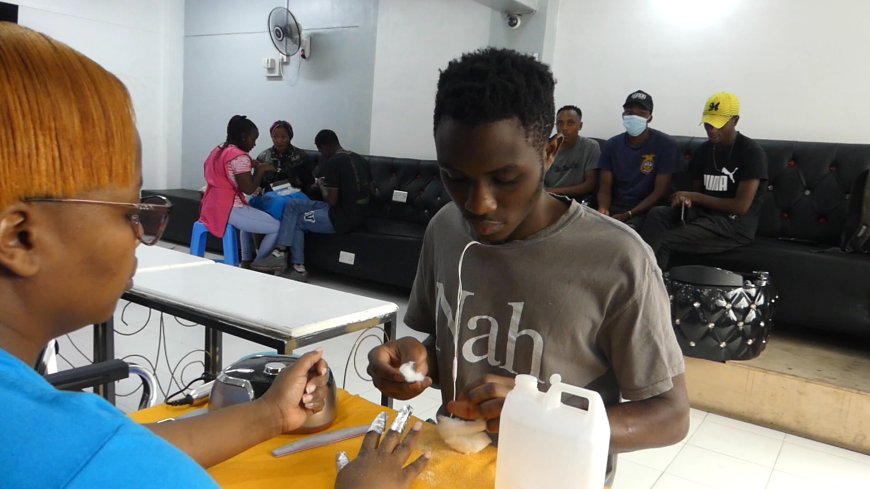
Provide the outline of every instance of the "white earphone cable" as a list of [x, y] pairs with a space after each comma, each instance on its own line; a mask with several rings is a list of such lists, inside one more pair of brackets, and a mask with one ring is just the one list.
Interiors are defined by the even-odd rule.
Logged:
[[468, 249], [473, 245], [481, 243], [471, 240], [464, 248], [461, 254], [458, 262], [457, 277], [457, 298], [455, 306], [454, 321], [453, 320], [454, 329], [453, 333], [454, 339], [454, 355], [452, 369], [453, 393], [453, 400], [456, 401], [457, 392], [458, 360], [459, 354], [458, 350], [460, 330], [461, 302], [463, 289], [462, 286], [462, 269], [464, 257]]

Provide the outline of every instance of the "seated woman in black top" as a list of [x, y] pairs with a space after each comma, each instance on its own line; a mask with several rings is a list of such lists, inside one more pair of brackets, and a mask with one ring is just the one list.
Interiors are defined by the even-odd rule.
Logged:
[[273, 190], [272, 185], [285, 181], [295, 188], [300, 189], [312, 198], [318, 197], [319, 193], [315, 188], [314, 184], [313, 167], [307, 154], [302, 150], [291, 145], [294, 134], [292, 126], [286, 121], [280, 120], [273, 123], [269, 130], [273, 145], [259, 154], [256, 158], [258, 162], [272, 164], [278, 171], [265, 174], [260, 186], [266, 191]]

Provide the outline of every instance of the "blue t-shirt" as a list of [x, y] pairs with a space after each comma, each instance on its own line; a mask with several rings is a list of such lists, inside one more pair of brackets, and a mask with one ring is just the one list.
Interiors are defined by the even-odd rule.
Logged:
[[620, 134], [609, 139], [604, 146], [599, 163], [600, 170], [613, 172], [612, 202], [627, 205], [635, 205], [652, 193], [657, 175], [672, 174], [678, 171], [679, 153], [676, 141], [670, 136], [660, 131], [650, 128], [651, 136], [638, 148], [629, 147], [627, 133]]
[[148, 430], [134, 422], [113, 406], [94, 394], [59, 391], [49, 384], [30, 367], [0, 348], [0, 405], [4, 411], [0, 418], [0, 488], [149, 488], [182, 487], [186, 489], [218, 487], [205, 471], [185, 454]]

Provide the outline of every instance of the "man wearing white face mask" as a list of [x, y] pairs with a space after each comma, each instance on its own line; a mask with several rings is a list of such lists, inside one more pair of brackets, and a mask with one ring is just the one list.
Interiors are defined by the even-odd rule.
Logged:
[[640, 89], [628, 95], [623, 107], [623, 122], [626, 132], [610, 138], [604, 145], [599, 164], [600, 172], [600, 182], [598, 196], [599, 211], [625, 223], [636, 230], [642, 226], [646, 212], [662, 200], [669, 190], [672, 174], [678, 171], [678, 146], [671, 136], [648, 126], [652, 120], [653, 100], [649, 94]]

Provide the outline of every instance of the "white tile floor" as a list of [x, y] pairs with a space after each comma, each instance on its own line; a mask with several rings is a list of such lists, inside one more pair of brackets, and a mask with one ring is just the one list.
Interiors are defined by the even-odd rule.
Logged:
[[[870, 456], [693, 409], [691, 415], [691, 429], [685, 440], [674, 446], [625, 454], [620, 456], [614, 489], [829, 489], [840, 488], [847, 489], [870, 488]], [[164, 317], [165, 342], [157, 343], [160, 336], [159, 315], [155, 312], [142, 331], [133, 336], [116, 336], [116, 356], [143, 355], [156, 364], [164, 392], [177, 390], [177, 382], [170, 385], [171, 371], [180, 382], [185, 382], [201, 374], [201, 353], [194, 351], [202, 346], [204, 332], [201, 326], [184, 327], [171, 317]], [[345, 390], [379, 403], [380, 394], [369, 381], [358, 376], [353, 365], [365, 376], [366, 353], [379, 341], [373, 338], [363, 339], [356, 356], [349, 357], [359, 334], [337, 338], [317, 345], [323, 349], [340, 386], [347, 371]], [[328, 277], [313, 275], [312, 283], [399, 303], [399, 336], [421, 335], [408, 329], [401, 322], [407, 303], [407, 291], [332, 276]], [[92, 349], [91, 329], [85, 328], [61, 339], [61, 353], [75, 365], [88, 364]], [[265, 351], [265, 347], [225, 334], [223, 339], [225, 364], [246, 354]], [[414, 406], [415, 414], [423, 418], [433, 417], [440, 403], [440, 392], [431, 389], [409, 403]], [[116, 330], [126, 334], [142, 327], [149, 312], [136, 304], [126, 310], [127, 327], [120, 322], [121, 303], [116, 318]], [[136, 409], [138, 394], [118, 399], [118, 406], [126, 411]], [[124, 394], [136, 386], [132, 380], [118, 385], [119, 394]], [[69, 339], [82, 351], [83, 355], [74, 349]]]

